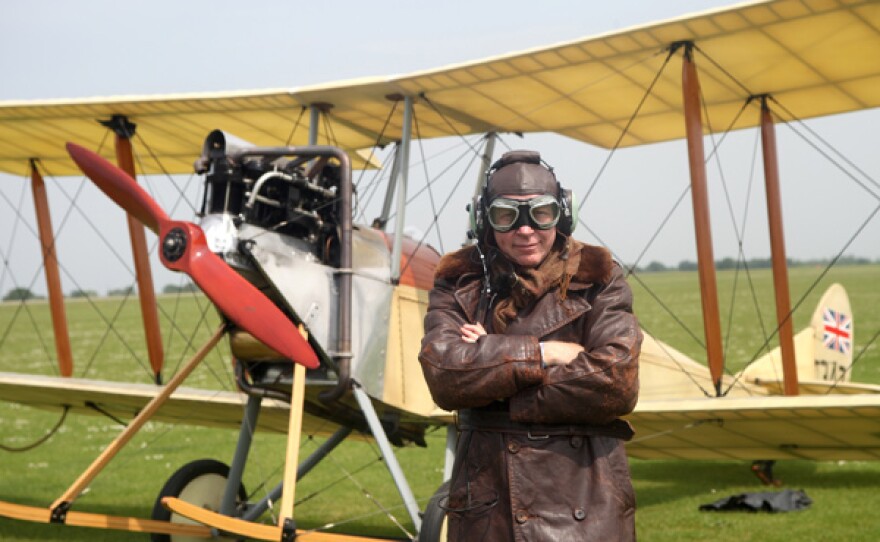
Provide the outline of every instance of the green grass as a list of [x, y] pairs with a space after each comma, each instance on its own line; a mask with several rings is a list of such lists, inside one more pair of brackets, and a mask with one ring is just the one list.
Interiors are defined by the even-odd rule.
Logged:
[[[874, 540], [880, 538], [880, 464], [872, 462], [829, 462], [781, 461], [775, 473], [790, 488], [804, 489], [815, 502], [808, 511], [783, 514], [713, 513], [698, 511], [699, 505], [741, 492], [764, 491], [744, 462], [674, 461], [631, 461], [638, 502], [637, 529], [641, 541]], [[207, 457], [230, 461], [236, 436], [232, 431], [150, 423], [118, 456], [77, 502], [74, 509], [128, 516], [148, 517], [156, 495], [167, 478], [186, 461]], [[350, 440], [298, 485], [297, 525], [310, 529], [334, 522], [347, 532], [401, 537], [401, 532], [372, 501], [379, 501], [413, 532], [374, 444]], [[45, 507], [60, 495], [119, 430], [119, 426], [103, 417], [71, 417], [47, 443], [27, 453], [0, 452], [0, 500]], [[111, 333], [104, 322], [113, 318], [120, 306], [119, 299], [67, 303], [77, 376], [117, 380], [151, 381], [137, 303], [129, 299], [119, 312]], [[55, 374], [50, 321], [45, 303], [29, 303], [26, 310], [9, 303], [0, 306], [0, 371]], [[794, 314], [796, 330], [806, 325], [825, 286], [837, 280], [847, 287], [856, 318], [856, 356], [880, 327], [880, 265], [834, 268]], [[161, 298], [162, 314], [174, 315], [184, 333], [171, 333], [168, 319], [162, 321], [169, 367], [174, 367], [210, 334], [217, 321], [216, 313], [200, 298]], [[640, 276], [646, 286], [669, 305], [702, 341], [702, 335], [695, 273], [670, 272]], [[428, 435], [428, 449], [408, 447], [397, 453], [418, 500], [426, 501], [441, 481], [444, 433], [440, 431]], [[0, 540], [147, 540], [146, 535], [47, 525], [0, 519]], [[0, 444], [19, 447], [36, 439], [57, 421], [59, 414], [0, 403]], [[632, 280], [640, 320], [653, 333], [697, 359], [703, 359], [698, 344], [657, 306], [637, 280]], [[279, 435], [258, 435], [245, 478], [247, 489], [258, 496], [278, 479], [285, 442]], [[230, 389], [228, 351], [220, 347], [186, 384], [191, 386]], [[738, 325], [725, 343], [731, 370], [735, 370], [760, 349], [764, 333]], [[880, 383], [880, 349], [876, 341], [862, 355], [854, 369], [854, 380]], [[775, 319], [769, 270], [751, 272], [766, 327]], [[733, 321], [756, 320], [750, 292], [741, 273]], [[792, 303], [797, 301], [822, 270], [796, 267], [791, 272]], [[727, 329], [733, 271], [718, 274], [723, 329]], [[302, 445], [304, 454], [315, 448], [317, 440], [309, 439]]]

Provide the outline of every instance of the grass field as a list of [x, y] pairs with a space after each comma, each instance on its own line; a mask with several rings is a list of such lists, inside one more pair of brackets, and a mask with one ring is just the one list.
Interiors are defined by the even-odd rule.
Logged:
[[[778, 462], [775, 473], [791, 488], [804, 489], [814, 502], [808, 511], [784, 514], [699, 513], [698, 506], [733, 494], [763, 490], [744, 462], [670, 461], [633, 461], [632, 470], [638, 501], [637, 528], [640, 541], [770, 541], [806, 540], [839, 541], [880, 540], [880, 462]], [[350, 441], [306, 477], [298, 487], [297, 517], [300, 528], [317, 528], [337, 522], [338, 529], [354, 533], [406, 537], [376, 501], [412, 532], [374, 443]], [[148, 518], [157, 492], [175, 469], [189, 461], [210, 456], [228, 463], [236, 436], [233, 432], [153, 423], [137, 436], [77, 502], [75, 509]], [[44, 507], [56, 499], [120, 429], [116, 422], [99, 417], [70, 417], [47, 443], [27, 453], [0, 452], [0, 500]], [[113, 299], [93, 302], [79, 300], [67, 303], [77, 376], [145, 382], [150, 380], [136, 302]], [[632, 281], [639, 316], [647, 330], [699, 360], [701, 348], [689, 333], [702, 337], [696, 273], [671, 272], [642, 275]], [[769, 270], [751, 271], [755, 294], [750, 293], [745, 275], [727, 271], [718, 274], [722, 318], [729, 368], [734, 372], [759, 351], [775, 320]], [[838, 281], [848, 289], [855, 316], [857, 357], [852, 379], [880, 384], [880, 340], [863, 347], [880, 329], [880, 265], [834, 268], [802, 302], [794, 315], [795, 329], [805, 327], [826, 285]], [[0, 370], [55, 375], [50, 319], [44, 302], [22, 306], [7, 303], [0, 306]], [[218, 319], [203, 298], [161, 298], [169, 372], [208, 335]], [[417, 498], [426, 502], [441, 480], [444, 434], [442, 430], [428, 435], [428, 448], [406, 447], [397, 453]], [[0, 518], [0, 540], [147, 540], [146, 535], [36, 524]], [[23, 446], [44, 434], [59, 419], [59, 413], [37, 411], [4, 403], [0, 407], [0, 444], [8, 447]], [[258, 435], [245, 478], [246, 489], [258, 497], [278, 480], [285, 441], [274, 435]], [[192, 386], [230, 390], [228, 354], [220, 347], [186, 384]], [[797, 303], [822, 269], [796, 268], [791, 270], [792, 304]], [[652, 299], [656, 295], [690, 328], [690, 333], [673, 321]], [[308, 438], [302, 450], [307, 454], [318, 442]], [[172, 316], [184, 331], [173, 331], [168, 321]], [[760, 319], [752, 300], [758, 299]]]

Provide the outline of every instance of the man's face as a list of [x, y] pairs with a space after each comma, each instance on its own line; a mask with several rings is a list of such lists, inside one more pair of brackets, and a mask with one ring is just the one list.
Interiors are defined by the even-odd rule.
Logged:
[[[530, 268], [538, 266], [550, 252], [556, 237], [556, 227], [545, 230], [534, 229], [529, 223], [503, 233], [493, 230], [496, 243], [501, 251], [512, 261], [523, 267]], [[522, 201], [530, 199], [535, 195], [501, 195], [505, 198]]]

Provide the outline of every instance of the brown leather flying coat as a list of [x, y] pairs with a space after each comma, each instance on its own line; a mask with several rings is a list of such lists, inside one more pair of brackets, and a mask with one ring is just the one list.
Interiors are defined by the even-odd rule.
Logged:
[[[460, 325], [475, 322], [484, 277], [474, 246], [446, 255], [439, 264], [427, 314], [420, 361], [435, 403], [448, 410], [460, 410], [461, 431], [447, 506], [450, 540], [511, 541], [623, 541], [635, 539], [635, 503], [625, 451], [620, 441], [632, 437], [630, 426], [619, 418], [635, 408], [638, 390], [637, 364], [642, 334], [632, 310], [632, 295], [622, 273], [605, 249], [572, 241], [567, 268], [574, 274], [563, 296], [556, 287], [519, 313], [503, 334], [485, 334], [475, 344], [461, 340]], [[539, 340], [578, 342], [586, 349], [569, 365], [542, 367]]]

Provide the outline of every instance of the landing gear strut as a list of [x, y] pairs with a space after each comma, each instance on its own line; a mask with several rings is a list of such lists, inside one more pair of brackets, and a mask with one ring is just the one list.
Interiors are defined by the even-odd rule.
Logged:
[[782, 481], [778, 479], [774, 478], [772, 470], [775, 464], [775, 460], [756, 460], [751, 466], [752, 472], [760, 479], [763, 484], [778, 487], [782, 485]]

